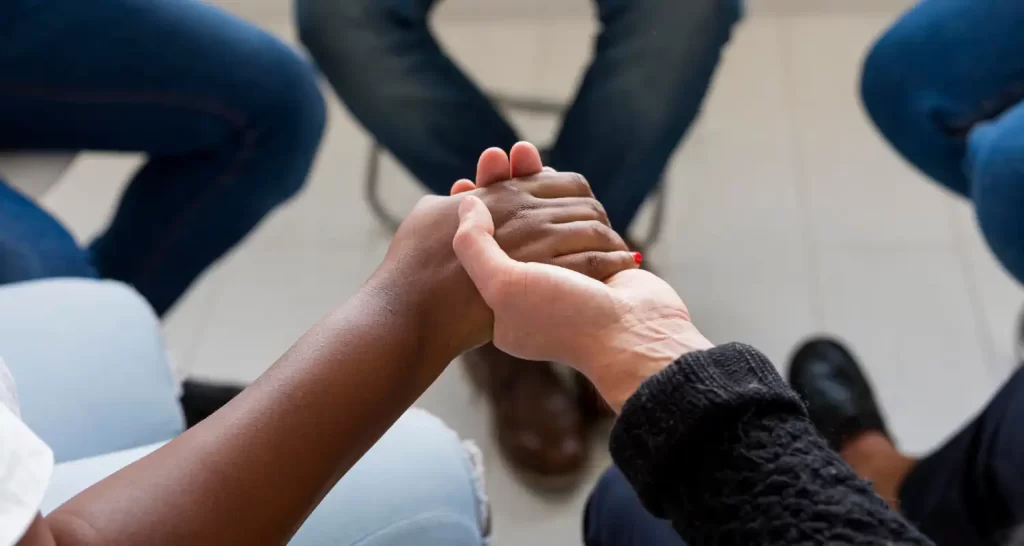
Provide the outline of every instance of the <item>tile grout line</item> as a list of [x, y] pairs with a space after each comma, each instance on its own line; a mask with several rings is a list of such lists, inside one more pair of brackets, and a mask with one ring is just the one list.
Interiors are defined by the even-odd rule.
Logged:
[[779, 46], [784, 102], [789, 126], [787, 131], [791, 145], [790, 161], [795, 176], [801, 219], [801, 237], [805, 251], [805, 268], [810, 282], [808, 288], [811, 304], [811, 315], [814, 326], [819, 332], [825, 329], [824, 295], [821, 274], [819, 248], [813, 237], [813, 222], [810, 212], [811, 208], [807, 170], [803, 160], [803, 150], [800, 137], [802, 131], [798, 127], [796, 111], [795, 89], [792, 84], [795, 74], [792, 56], [792, 49], [785, 38], [788, 34], [788, 21], [783, 17], [775, 17], [774, 27]]
[[975, 270], [970, 264], [970, 254], [967, 247], [968, 243], [962, 229], [959, 230], [954, 208], [955, 204], [951, 201], [947, 205], [947, 225], [951, 232], [954, 252], [958, 260], [965, 283], [975, 330], [983, 349], [986, 354], [981, 356], [986, 359], [985, 365], [989, 372], [991, 378], [1002, 381], [1006, 375], [1004, 370], [1000, 370], [997, 364], [999, 352], [996, 348], [997, 340], [984, 308], [980, 288]]
[[[202, 309], [200, 316], [195, 322], [195, 330], [189, 348], [187, 366], [180, 366], [179, 372], [183, 379], [196, 374], [200, 377], [206, 377], [200, 369], [199, 357], [209, 333], [211, 320], [217, 303], [222, 293], [223, 274], [218, 266], [209, 271], [198, 281], [211, 284], [207, 289], [209, 293], [205, 302], [200, 302]], [[190, 291], [200, 288], [196, 285]]]

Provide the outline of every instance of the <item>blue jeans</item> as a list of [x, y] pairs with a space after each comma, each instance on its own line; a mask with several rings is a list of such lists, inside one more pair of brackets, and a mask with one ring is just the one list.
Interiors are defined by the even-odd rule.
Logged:
[[0, 150], [101, 150], [145, 152], [149, 159], [130, 183], [106, 232], [82, 250], [55, 220], [0, 181], [0, 283], [61, 275], [112, 278], [132, 284], [162, 315], [204, 269], [244, 237], [271, 210], [301, 189], [317, 149], [325, 123], [325, 107], [312, 66], [293, 50], [261, 30], [198, 0], [5, 0], [0, 5]]
[[[25, 421], [52, 448], [57, 464], [41, 510], [49, 512], [79, 492], [162, 445], [185, 428], [175, 392], [176, 385], [167, 362], [158, 319], [143, 299], [134, 291], [120, 283], [77, 279], [58, 279], [11, 284], [0, 288], [0, 351], [15, 378]], [[299, 530], [292, 543], [300, 545], [423, 546], [481, 546], [487, 543], [486, 499], [477, 476], [478, 465], [453, 432], [437, 418], [416, 409], [408, 411], [360, 461], [334, 487]]]
[[[596, 0], [602, 29], [595, 46], [595, 54], [573, 104], [569, 107], [548, 161], [555, 169], [576, 171], [587, 177], [597, 198], [604, 204], [613, 227], [624, 233], [649, 192], [656, 186], [669, 158], [697, 114], [723, 49], [741, 12], [739, 0]], [[508, 149], [519, 137], [486, 96], [456, 66], [439, 47], [426, 24], [435, 0], [296, 0], [300, 36], [343, 101], [374, 136], [435, 193], [446, 194], [454, 180], [472, 176], [480, 152], [491, 145]]]
[[982, 231], [996, 256], [1018, 281], [1024, 282], [1024, 31], [1024, 4], [1017, 0], [924, 0], [901, 17], [875, 44], [864, 62], [861, 88], [864, 105], [879, 130], [908, 161], [949, 189], [971, 200]]

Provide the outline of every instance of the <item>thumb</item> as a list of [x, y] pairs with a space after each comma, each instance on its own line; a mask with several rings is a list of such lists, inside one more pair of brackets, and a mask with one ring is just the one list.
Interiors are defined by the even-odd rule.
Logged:
[[453, 247], [456, 255], [486, 302], [500, 280], [507, 277], [509, 270], [516, 266], [516, 262], [503, 251], [493, 237], [494, 229], [493, 219], [488, 209], [477, 196], [466, 196], [460, 204], [458, 211], [460, 222], [453, 240]]

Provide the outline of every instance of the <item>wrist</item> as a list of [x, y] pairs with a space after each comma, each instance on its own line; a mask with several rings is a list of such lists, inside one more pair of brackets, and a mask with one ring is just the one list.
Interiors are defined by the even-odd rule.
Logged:
[[433, 290], [422, 288], [423, 284], [416, 281], [415, 276], [407, 276], [383, 267], [376, 271], [360, 290], [360, 297], [371, 299], [372, 310], [385, 316], [387, 327], [401, 333], [396, 338], [413, 348], [416, 359], [424, 363], [435, 363], [446, 366], [463, 352], [453, 342], [448, 321], [441, 316], [444, 303], [436, 301]]
[[618, 413], [627, 399], [649, 378], [659, 373], [682, 356], [694, 351], [711, 349], [714, 345], [682, 314], [671, 314], [654, 320], [646, 320], [642, 323], [626, 324], [615, 332], [606, 332], [601, 343], [592, 345], [595, 349], [585, 362], [580, 362], [579, 367], [592, 382], [611, 407]]

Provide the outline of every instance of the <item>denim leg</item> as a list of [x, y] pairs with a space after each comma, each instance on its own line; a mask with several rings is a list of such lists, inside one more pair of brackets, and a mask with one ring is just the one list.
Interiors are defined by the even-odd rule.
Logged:
[[884, 137], [913, 165], [948, 188], [964, 196], [971, 196], [971, 180], [964, 168], [968, 134], [974, 125], [996, 117], [1024, 97], [1024, 4], [1016, 0], [924, 0], [902, 16], [873, 45], [863, 64], [861, 94], [865, 109]]
[[[297, 546], [383, 546], [404, 545], [427, 546], [485, 546], [488, 542], [486, 517], [480, 512], [486, 505], [486, 499], [474, 476], [477, 471], [457, 436], [438, 419], [420, 410], [411, 409], [365, 454], [328, 494], [303, 525], [290, 543]], [[41, 509], [46, 514], [87, 487], [140, 458], [160, 446], [154, 445], [57, 465]]]
[[971, 181], [971, 196], [982, 232], [994, 253], [1006, 269], [1020, 282], [1024, 282], [1024, 100], [993, 121], [981, 123], [972, 130], [969, 137], [967, 166]]
[[740, 0], [597, 0], [602, 29], [596, 40], [594, 58], [583, 80], [577, 96], [567, 114], [551, 155], [551, 162], [556, 169], [580, 172], [590, 181], [596, 196], [605, 206], [613, 227], [621, 233], [625, 232], [647, 195], [657, 184], [669, 158], [696, 117], [732, 28], [741, 15]]
[[675, 531], [669, 521], [656, 518], [645, 509], [631, 485], [617, 467], [611, 466], [605, 472], [591, 493], [584, 511], [583, 533], [585, 546], [687, 546]]
[[1005, 540], [1024, 525], [1024, 438], [1020, 435], [1024, 427], [1024, 368], [1019, 368], [975, 419], [933, 453], [921, 460], [903, 482], [899, 495], [902, 513], [940, 546], [996, 546], [1010, 543]]
[[296, 0], [300, 37], [343, 102], [360, 122], [414, 175], [435, 193], [447, 194], [452, 183], [459, 178], [473, 178], [478, 155], [487, 147], [496, 146], [508, 149], [517, 141], [516, 134], [490, 101], [443, 52], [428, 28], [428, 17], [435, 0]]
[[439, 419], [424, 411], [414, 408], [406, 412], [395, 424], [356, 464], [335, 486], [305, 522], [291, 542], [295, 546], [332, 545], [387, 546], [396, 545], [441, 546], [481, 546], [488, 543], [489, 517], [486, 499], [479, 476], [482, 470], [470, 456], [456, 434]]
[[94, 278], [98, 275], [90, 262], [88, 253], [80, 247], [64, 226], [47, 212], [0, 179], [0, 285], [16, 282], [51, 277], [77, 277]]
[[54, 279], [10, 284], [0, 287], [0, 351], [17, 384], [23, 420], [52, 448], [57, 463], [167, 440], [185, 429], [177, 394], [178, 384], [167, 361], [160, 324], [148, 304], [132, 289], [118, 282], [77, 279]]
[[96, 0], [88, 2], [53, 0], [12, 0], [0, 6], [0, 19], [8, 17], [0, 48], [0, 149], [144, 151], [150, 159], [129, 184], [108, 230], [91, 245], [92, 260], [100, 275], [133, 284], [161, 314], [166, 311], [189, 285], [208, 266], [246, 235], [267, 213], [300, 189], [316, 152], [325, 122], [324, 105], [312, 67], [291, 49], [259, 29], [198, 0]]

